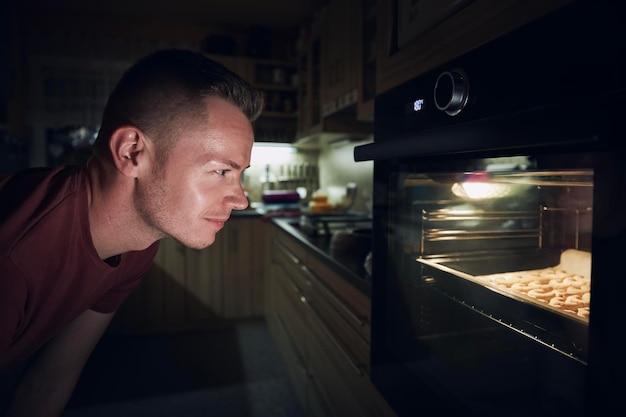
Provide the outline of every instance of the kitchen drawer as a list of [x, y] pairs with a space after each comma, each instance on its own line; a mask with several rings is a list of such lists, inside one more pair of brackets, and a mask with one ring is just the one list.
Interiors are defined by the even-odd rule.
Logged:
[[268, 318], [268, 325], [272, 331], [272, 335], [278, 348], [282, 358], [284, 360], [288, 373], [297, 396], [301, 404], [305, 403], [308, 397], [307, 386], [309, 382], [309, 378], [305, 364], [299, 355], [294, 343], [294, 335], [291, 334], [283, 320], [285, 314], [277, 314]]
[[308, 417], [339, 417], [355, 415], [373, 417], [395, 417], [394, 413], [373, 386], [369, 379], [370, 343], [370, 302], [368, 297], [349, 282], [313, 250], [278, 228], [273, 233], [269, 245], [271, 265], [268, 312], [268, 320], [278, 344], [288, 363], [290, 374], [303, 405], [304, 414]]
[[302, 403], [306, 402], [307, 397], [306, 386], [308, 382], [307, 362], [308, 330], [306, 313], [301, 302], [299, 293], [295, 292], [293, 287], [288, 284], [285, 271], [281, 269], [281, 265], [275, 265], [275, 279], [273, 280], [272, 289], [274, 306], [270, 321], [277, 344], [287, 364], [295, 388]]
[[309, 285], [307, 276], [305, 275], [303, 266], [305, 263], [303, 254], [298, 252], [293, 245], [289, 245], [285, 239], [275, 238], [272, 242], [273, 262], [276, 264], [281, 266], [289, 279], [289, 284], [296, 287], [299, 291], [304, 292]]
[[324, 329], [313, 324], [309, 330], [311, 334], [310, 353], [308, 360], [308, 366], [311, 379], [318, 389], [326, 409], [331, 410], [333, 416], [338, 417], [349, 416], [372, 417], [395, 417], [395, 413], [377, 391], [366, 374], [357, 371], [351, 363], [347, 361], [335, 343], [328, 338]]
[[292, 237], [288, 235], [283, 231], [279, 230], [274, 236], [274, 241], [280, 242], [280, 247], [297, 258], [301, 261], [305, 260], [307, 256], [308, 250], [304, 245], [300, 243]]
[[[305, 303], [306, 299], [303, 292], [295, 282], [300, 278], [293, 277], [291, 269], [295, 269], [295, 274], [301, 276], [302, 272], [292, 260], [281, 261], [284, 254], [278, 254], [272, 268], [271, 291], [272, 295], [271, 300], [272, 304], [268, 320], [274, 337], [286, 363], [292, 381], [307, 417], [333, 417], [329, 407], [319, 392], [319, 388], [315, 386], [308, 369], [308, 359], [311, 355], [310, 339], [312, 335], [310, 331], [312, 319]], [[278, 251], [283, 250], [277, 247]]]
[[309, 279], [315, 283], [316, 291], [335, 311], [348, 326], [358, 333], [363, 340], [369, 345], [371, 333], [371, 302], [369, 298], [355, 288], [329, 267], [321, 260], [314, 256], [310, 256], [307, 260], [307, 266]]
[[369, 373], [370, 346], [367, 340], [360, 335], [364, 328], [369, 329], [369, 325], [351, 312], [345, 313], [347, 307], [316, 278], [309, 271], [311, 286], [307, 294], [306, 304], [313, 320], [322, 331], [327, 339], [334, 345], [345, 361], [351, 365], [355, 372], [362, 374]]
[[293, 286], [289, 284], [289, 279], [286, 275], [285, 271], [279, 266], [277, 266], [277, 277], [274, 290], [276, 294], [276, 310], [283, 324], [290, 335], [293, 347], [297, 349], [298, 356], [305, 360], [306, 358], [307, 335], [306, 331], [308, 320], [307, 313], [302, 305], [301, 296], [301, 292], [295, 291]]

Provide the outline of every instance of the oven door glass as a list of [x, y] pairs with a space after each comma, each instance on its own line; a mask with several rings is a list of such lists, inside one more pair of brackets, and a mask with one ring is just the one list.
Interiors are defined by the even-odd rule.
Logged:
[[482, 415], [547, 415], [551, 413], [578, 415], [583, 413], [591, 294], [592, 232], [594, 181], [594, 166], [586, 155], [562, 155], [557, 158], [541, 158], [521, 155], [505, 158], [464, 159], [443, 163], [406, 164], [389, 176], [387, 245], [388, 273], [401, 301], [392, 307], [398, 320], [391, 320], [393, 329], [387, 332], [388, 344], [409, 368], [432, 386], [442, 387], [443, 395], [455, 398], [463, 409]]

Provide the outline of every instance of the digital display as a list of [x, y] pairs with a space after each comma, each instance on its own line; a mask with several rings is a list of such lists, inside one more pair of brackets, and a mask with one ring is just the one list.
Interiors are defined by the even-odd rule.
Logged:
[[422, 110], [424, 103], [424, 99], [418, 99], [413, 102], [413, 111], [415, 112], [419, 112]]
[[405, 113], [412, 116], [413, 115], [423, 113], [427, 104], [425, 98], [415, 98], [405, 103]]

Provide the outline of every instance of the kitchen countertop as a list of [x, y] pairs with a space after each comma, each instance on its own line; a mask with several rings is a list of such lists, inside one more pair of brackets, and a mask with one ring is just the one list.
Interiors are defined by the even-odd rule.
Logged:
[[304, 233], [299, 226], [300, 214], [299, 210], [267, 211], [263, 205], [258, 203], [245, 210], [232, 211], [230, 219], [257, 217], [270, 221], [306, 246], [310, 251], [315, 253], [328, 267], [332, 269], [352, 285], [367, 296], [371, 296], [371, 278], [364, 268], [365, 255], [359, 257], [353, 252], [332, 250], [331, 245], [331, 236], [321, 235], [311, 236]]
[[363, 257], [357, 256], [352, 252], [344, 251], [339, 251], [331, 249], [331, 237], [322, 235], [320, 236], [310, 236], [302, 232], [299, 227], [299, 217], [272, 217], [271, 221], [280, 228], [288, 233], [306, 246], [326, 263], [325, 264], [335, 271], [347, 281], [367, 296], [371, 298], [371, 278], [364, 269], [365, 254]]

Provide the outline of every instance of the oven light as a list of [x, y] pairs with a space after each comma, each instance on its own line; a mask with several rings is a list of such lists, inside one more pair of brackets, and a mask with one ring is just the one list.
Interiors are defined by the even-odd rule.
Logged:
[[453, 184], [451, 189], [452, 193], [458, 197], [475, 200], [480, 199], [485, 199], [502, 198], [512, 194], [513, 188], [511, 184], [498, 183], [490, 182], [487, 173], [476, 173], [468, 175], [462, 182]]

